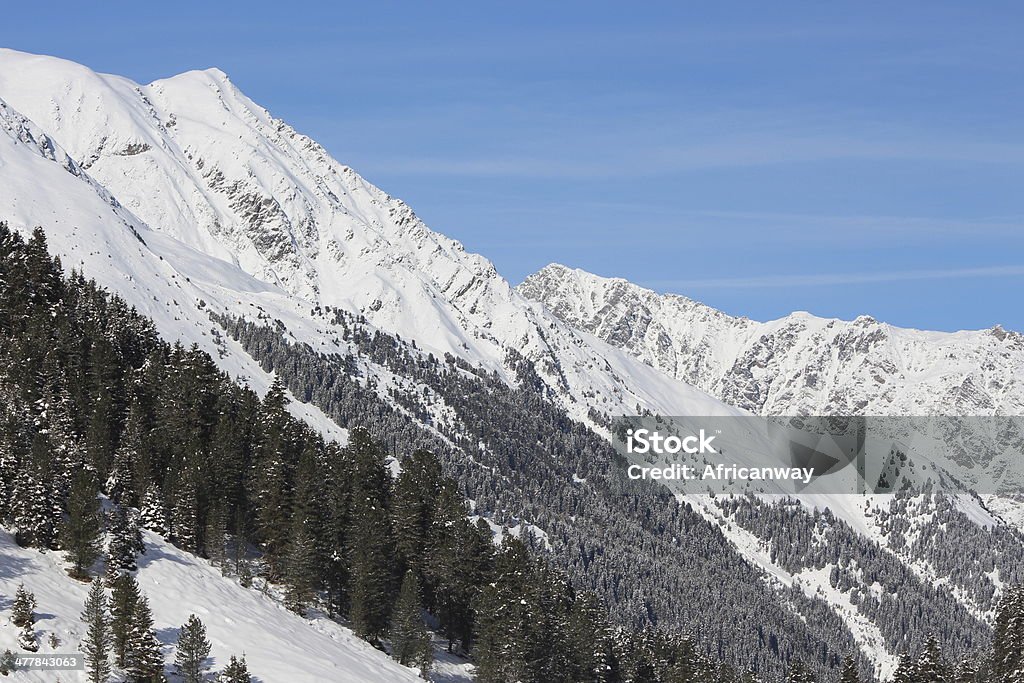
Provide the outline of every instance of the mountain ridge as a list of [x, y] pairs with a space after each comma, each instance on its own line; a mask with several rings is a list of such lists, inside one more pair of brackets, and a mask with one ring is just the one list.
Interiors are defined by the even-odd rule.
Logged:
[[731, 404], [757, 414], [980, 415], [1015, 415], [1024, 412], [1024, 335], [998, 327], [978, 331], [930, 332], [896, 327], [863, 315], [851, 321], [823, 318], [800, 312], [766, 323], [734, 317], [681, 295], [661, 294], [619, 278], [606, 278], [553, 263], [528, 277], [516, 288], [521, 294], [546, 305], [557, 318], [629, 352], [647, 364], [706, 391]]

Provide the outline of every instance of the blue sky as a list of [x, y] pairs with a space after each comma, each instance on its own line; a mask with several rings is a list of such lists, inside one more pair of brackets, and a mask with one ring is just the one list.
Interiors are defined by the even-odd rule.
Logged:
[[899, 325], [951, 330], [1002, 325], [1024, 331], [1024, 40], [1024, 9], [1014, 3], [911, 2], [897, 3], [532, 3], [291, 3], [119, 3], [10, 4], [4, 8], [0, 45], [67, 58], [144, 82], [190, 69], [218, 66], [248, 95], [322, 143], [337, 157], [392, 194], [403, 198], [434, 228], [487, 255], [513, 283], [552, 261], [698, 298], [733, 314], [766, 320], [796, 310], [847, 318], [866, 313]]

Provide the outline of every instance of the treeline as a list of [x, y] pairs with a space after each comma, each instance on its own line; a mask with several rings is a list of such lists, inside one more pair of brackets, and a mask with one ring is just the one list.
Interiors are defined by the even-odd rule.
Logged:
[[[0, 505], [0, 515], [22, 545], [64, 551], [75, 577], [88, 578], [106, 535], [109, 564], [130, 572], [135, 551], [128, 509], [139, 509], [141, 523], [185, 549], [247, 574], [256, 573], [284, 586], [289, 606], [298, 612], [315, 605], [348, 619], [357, 634], [381, 647], [396, 640], [405, 663], [422, 665], [422, 610], [432, 615], [450, 648], [472, 654], [481, 681], [733, 681], [730, 670], [711, 664], [686, 640], [650, 630], [634, 633], [611, 628], [605, 606], [593, 594], [575, 592], [567, 580], [511, 537], [496, 549], [486, 522], [470, 523], [465, 501], [431, 452], [417, 451], [402, 458], [402, 472], [393, 479], [382, 448], [361, 428], [352, 429], [347, 446], [329, 443], [288, 413], [284, 388], [276, 382], [262, 399], [218, 370], [207, 353], [160, 341], [150, 321], [75, 272], [65, 277], [59, 261], [49, 256], [43, 231], [37, 229], [27, 241], [0, 223]], [[103, 492], [113, 502], [114, 518], [99, 514], [97, 495]]]

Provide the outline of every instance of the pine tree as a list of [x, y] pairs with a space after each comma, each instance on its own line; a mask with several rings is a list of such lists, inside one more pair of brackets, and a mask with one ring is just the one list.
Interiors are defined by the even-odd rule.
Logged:
[[353, 629], [360, 636], [374, 643], [386, 631], [391, 595], [391, 532], [386, 505], [389, 477], [384, 462], [383, 454], [370, 438], [369, 433], [361, 427], [351, 430], [349, 446], [355, 465], [355, 485], [348, 531], [350, 542], [350, 617]]
[[104, 487], [112, 500], [126, 506], [139, 504], [139, 497], [136, 488], [136, 475], [140, 468], [140, 454], [143, 449], [144, 433], [142, 408], [137, 401], [132, 401], [118, 447], [114, 452], [112, 466]]
[[36, 604], [36, 600], [34, 594], [26, 590], [23, 584], [19, 584], [12, 607], [12, 622], [17, 627], [22, 627], [28, 624], [34, 623], [35, 618], [34, 611]]
[[286, 601], [289, 608], [301, 615], [304, 608], [312, 603], [320, 584], [317, 559], [312, 534], [304, 520], [297, 519], [285, 567]]
[[791, 664], [785, 683], [815, 683], [815, 679], [813, 675], [800, 660], [794, 660]]
[[859, 673], [856, 662], [853, 657], [847, 657], [844, 664], [840, 677], [839, 683], [860, 683]]
[[67, 514], [61, 526], [60, 540], [68, 561], [72, 563], [71, 576], [80, 579], [88, 579], [88, 570], [100, 555], [100, 535], [102, 528], [102, 517], [96, 488], [92, 478], [88, 472], [81, 472], [74, 479], [67, 505]]
[[18, 640], [19, 647], [30, 652], [36, 652], [39, 647], [36, 637], [33, 623], [30, 622], [23, 625], [19, 633]]
[[257, 528], [259, 538], [265, 550], [271, 576], [276, 579], [280, 573], [280, 563], [287, 548], [291, 529], [291, 471], [292, 431], [286, 407], [288, 402], [281, 379], [277, 376], [260, 406], [258, 420], [258, 433], [254, 456], [254, 468], [251, 487], [251, 500], [255, 503]]
[[206, 661], [211, 651], [211, 643], [207, 640], [205, 626], [193, 613], [180, 629], [175, 658], [176, 670], [186, 683], [200, 683], [203, 672], [207, 665]]
[[109, 619], [107, 613], [107, 601], [101, 579], [97, 576], [93, 581], [82, 614], [82, 619], [86, 626], [86, 634], [81, 647], [85, 656], [86, 670], [90, 683], [105, 683], [110, 675], [109, 655], [112, 642]]
[[126, 645], [125, 670], [130, 680], [136, 683], [147, 683], [162, 680], [163, 660], [162, 647], [153, 630], [153, 619], [147, 598], [141, 595], [133, 611]]
[[933, 635], [929, 635], [926, 640], [925, 646], [919, 658], [915, 667], [914, 679], [915, 683], [949, 683], [951, 672], [942, 655], [941, 647], [937, 639]]
[[251, 677], [248, 671], [244, 654], [241, 659], [237, 659], [233, 654], [227, 665], [217, 678], [217, 683], [251, 683]]
[[915, 666], [913, 661], [908, 654], [904, 653], [900, 655], [898, 666], [891, 683], [916, 683], [915, 678]]
[[19, 545], [35, 547], [42, 549], [51, 548], [55, 539], [56, 517], [54, 513], [55, 503], [52, 486], [52, 472], [50, 466], [51, 442], [46, 434], [37, 432], [33, 437], [31, 450], [29, 456], [23, 459], [15, 479], [14, 496], [12, 503], [14, 525], [17, 527], [16, 540]]
[[164, 535], [168, 533], [168, 528], [166, 510], [159, 488], [154, 485], [150, 485], [147, 489], [143, 497], [141, 505], [141, 523], [143, 527], [159, 534]]
[[199, 543], [199, 512], [198, 487], [196, 483], [194, 470], [190, 470], [182, 474], [174, 496], [171, 517], [171, 538], [176, 546], [190, 553], [197, 553]]
[[406, 568], [414, 569], [421, 580], [425, 578], [425, 561], [435, 505], [441, 489], [443, 479], [440, 462], [433, 454], [425, 450], [415, 450], [411, 456], [402, 462], [402, 469], [396, 481], [391, 513], [397, 551]]
[[119, 574], [109, 584], [112, 588], [109, 606], [111, 618], [110, 622], [113, 658], [116, 666], [121, 667], [125, 666], [130, 634], [136, 608], [141, 596], [136, 580], [129, 574]]
[[410, 666], [421, 663], [424, 658], [424, 650], [430, 650], [429, 636], [422, 616], [422, 603], [418, 579], [414, 570], [410, 569], [405, 574], [399, 595], [391, 616], [389, 635], [392, 647], [392, 657], [404, 666]]
[[6, 649], [0, 656], [0, 675], [6, 676], [15, 671], [16, 671], [16, 666], [17, 660], [15, 655], [10, 649]]
[[222, 566], [227, 560], [227, 513], [223, 502], [220, 501], [213, 505], [207, 516], [207, 522], [204, 534], [204, 544], [206, 555], [215, 565]]
[[1000, 602], [994, 627], [992, 650], [992, 673], [1000, 680], [1009, 680], [1013, 676], [1024, 671], [1024, 590], [1018, 585], [1007, 590]]
[[137, 518], [122, 506], [114, 506], [108, 517], [108, 534], [110, 538], [108, 545], [108, 562], [107, 566], [108, 578], [112, 580], [119, 574], [137, 569], [136, 556], [144, 547], [142, 537]]

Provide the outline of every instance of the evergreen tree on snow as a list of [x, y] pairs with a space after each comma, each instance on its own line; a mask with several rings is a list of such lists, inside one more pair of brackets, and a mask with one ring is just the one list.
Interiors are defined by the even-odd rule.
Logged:
[[348, 448], [351, 452], [355, 466], [353, 499], [348, 531], [350, 542], [350, 617], [355, 633], [372, 642], [377, 641], [386, 629], [392, 593], [391, 532], [386, 504], [390, 478], [384, 462], [383, 454], [364, 428], [351, 430]]
[[192, 469], [182, 474], [178, 482], [173, 500], [171, 515], [171, 539], [177, 547], [191, 553], [196, 553], [199, 548], [199, 512], [198, 489], [196, 481], [197, 474]]
[[396, 481], [391, 513], [397, 551], [406, 568], [414, 570], [421, 582], [425, 576], [425, 563], [434, 511], [443, 480], [440, 462], [433, 454], [426, 450], [418, 449], [402, 462], [402, 469]]
[[136, 474], [140, 468], [139, 462], [145, 436], [142, 421], [141, 407], [137, 402], [133, 402], [125, 422], [124, 430], [117, 448], [114, 452], [112, 466], [104, 487], [111, 500], [126, 506], [138, 505], [140, 493], [135, 490], [136, 482]]
[[839, 683], [861, 683], [856, 662], [853, 657], [847, 657], [846, 659], [840, 676]]
[[89, 471], [82, 471], [75, 476], [67, 504], [67, 513], [61, 525], [60, 536], [61, 545], [65, 552], [66, 558], [72, 565], [70, 573], [73, 577], [80, 579], [88, 578], [88, 570], [99, 556], [101, 549], [102, 514], [97, 496], [97, 489]]
[[392, 657], [404, 666], [413, 666], [423, 661], [425, 654], [430, 652], [430, 640], [423, 618], [421, 597], [418, 580], [414, 571], [410, 569], [406, 573], [402, 583], [400, 593], [391, 615], [389, 634], [392, 647]]
[[898, 664], [891, 683], [916, 683], [915, 679], [915, 665], [913, 660], [908, 654], [904, 653], [900, 655]]
[[112, 580], [120, 573], [134, 571], [137, 567], [136, 557], [144, 548], [141, 532], [135, 515], [122, 506], [117, 505], [112, 508], [108, 516], [108, 533], [109, 537], [108, 550], [108, 578]]
[[1024, 674], [1024, 589], [1016, 585], [1006, 591], [1000, 603], [995, 622], [992, 646], [992, 673], [1001, 681], [1013, 681], [1013, 677]]
[[34, 610], [36, 606], [36, 600], [34, 594], [26, 590], [23, 584], [19, 584], [12, 607], [12, 621], [15, 626], [22, 627], [27, 624], [33, 624], [35, 619]]
[[30, 453], [23, 461], [15, 479], [14, 494], [12, 505], [14, 523], [17, 529], [16, 538], [19, 545], [44, 549], [53, 547], [55, 539], [56, 517], [54, 513], [55, 503], [52, 493], [52, 471], [49, 465], [51, 446], [48, 436], [43, 433], [36, 433], [33, 439]]
[[168, 533], [166, 510], [159, 488], [155, 485], [150, 485], [143, 496], [141, 504], [141, 515], [140, 520], [143, 527], [159, 534], [164, 535]]
[[286, 603], [290, 609], [300, 614], [313, 602], [320, 582], [313, 534], [303, 519], [297, 519], [294, 525], [294, 531], [285, 565]]
[[152, 613], [146, 596], [140, 596], [133, 611], [128, 634], [124, 667], [129, 679], [135, 683], [148, 683], [163, 680], [162, 672], [164, 663], [161, 644], [154, 633]]
[[185, 683], [200, 683], [203, 673], [207, 666], [207, 659], [211, 650], [211, 643], [207, 640], [205, 627], [196, 615], [192, 614], [180, 629], [175, 656], [175, 665], [177, 671]]
[[136, 580], [129, 574], [121, 574], [110, 580], [111, 592], [109, 604], [112, 649], [112, 653], [115, 664], [119, 667], [124, 667], [129, 645], [129, 638], [136, 608], [141, 596]]
[[288, 402], [283, 385], [278, 377], [273, 383], [260, 406], [258, 420], [258, 436], [255, 448], [251, 500], [255, 503], [257, 528], [262, 545], [266, 551], [271, 573], [275, 578], [279, 575], [280, 561], [287, 547], [291, 530], [291, 472], [290, 453], [293, 447], [291, 441], [292, 431], [286, 407]]
[[15, 671], [16, 671], [17, 658], [10, 649], [5, 649], [0, 656], [0, 675], [6, 676]]
[[222, 566], [227, 558], [227, 513], [223, 501], [221, 501], [213, 505], [207, 516], [207, 521], [204, 533], [204, 546], [207, 556], [214, 564]]
[[814, 676], [800, 660], [792, 660], [786, 680], [786, 683], [815, 683], [816, 680]]
[[239, 659], [232, 655], [227, 666], [223, 670], [217, 677], [217, 683], [251, 683], [251, 676], [248, 671], [244, 655]]
[[19, 647], [27, 651], [32, 652], [38, 651], [39, 646], [36, 640], [34, 625], [31, 623], [26, 623], [21, 628], [19, 632], [18, 641]]
[[107, 612], [107, 601], [101, 579], [97, 576], [92, 582], [84, 607], [82, 618], [86, 628], [86, 634], [82, 641], [81, 648], [85, 658], [87, 676], [90, 683], [105, 683], [110, 675], [109, 655], [112, 643], [109, 618]]
[[925, 647], [919, 657], [915, 667], [914, 678], [915, 683], [950, 683], [951, 673], [950, 669], [943, 659], [941, 647], [937, 639], [930, 634], [926, 640]]

